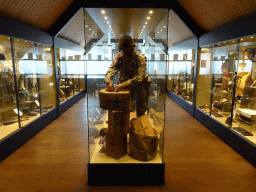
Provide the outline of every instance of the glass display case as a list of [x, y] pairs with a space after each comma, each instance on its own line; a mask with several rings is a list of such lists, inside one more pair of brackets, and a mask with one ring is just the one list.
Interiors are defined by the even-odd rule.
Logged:
[[0, 90], [0, 139], [2, 139], [19, 128], [18, 120], [18, 116], [15, 88], [15, 82], [13, 70], [12, 51], [10, 38], [5, 36], [0, 36]]
[[[106, 88], [105, 79], [108, 68], [112, 63], [115, 56], [119, 51], [117, 45], [118, 41], [111, 41], [106, 39], [99, 41], [87, 55], [87, 66], [88, 78], [87, 82], [88, 92], [88, 115], [89, 137], [89, 143], [90, 159], [89, 164], [136, 164], [140, 163], [151, 164], [163, 164], [163, 140], [164, 114], [166, 90], [166, 75], [167, 55], [165, 49], [164, 43], [156, 40], [161, 38], [158, 36], [154, 36], [155, 40], [149, 37], [141, 42], [137, 41], [135, 49], [146, 58], [142, 61], [146, 63], [147, 73], [151, 82], [148, 86], [148, 108], [144, 116], [138, 119], [136, 112], [136, 97], [125, 96], [126, 91], [131, 94], [128, 89], [118, 92], [109, 92], [105, 91]], [[134, 140], [135, 136], [133, 130], [135, 130], [137, 120], [141, 122], [145, 121], [153, 132], [154, 136], [147, 138], [147, 141], [140, 142], [142, 148], [136, 151], [134, 144]], [[125, 95], [115, 101], [108, 100], [108, 94]], [[91, 63], [95, 61], [95, 55], [99, 55], [101, 52], [101, 58], [108, 58], [108, 60], [99, 60], [96, 56], [97, 65]], [[150, 152], [143, 149], [143, 144], [150, 148], [150, 145], [153, 145], [154, 150]], [[118, 72], [113, 79], [114, 88], [117, 84]], [[122, 103], [121, 109], [113, 105], [118, 102]], [[135, 151], [138, 156], [148, 156], [141, 159], [134, 155]], [[123, 107], [126, 102], [130, 103], [124, 109]], [[147, 59], [151, 56], [155, 54], [155, 58]], [[117, 127], [122, 127], [120, 134]], [[107, 44], [102, 44], [103, 41], [108, 42]], [[146, 86], [146, 81], [142, 84]], [[121, 99], [126, 97], [126, 101]], [[121, 148], [117, 148], [120, 143]], [[153, 49], [151, 45], [155, 45]], [[101, 44], [101, 47], [96, 45]], [[121, 142], [118, 144], [114, 142]]]
[[59, 96], [60, 102], [62, 102], [68, 99], [74, 95], [85, 89], [85, 69], [86, 71], [85, 65], [84, 54], [79, 52], [66, 49], [62, 48], [57, 48], [58, 71], [59, 77]]
[[1, 139], [20, 128], [23, 127], [43, 114], [56, 106], [55, 75], [53, 61], [53, 51], [52, 47], [23, 40], [1, 36], [0, 37], [1, 44], [0, 45], [0, 65], [1, 75], [0, 80], [1, 94], [0, 105], [1, 110], [0, 119], [0, 139]]
[[251, 36], [220, 43], [200, 48], [197, 75], [196, 106], [198, 108], [215, 119], [223, 124], [228, 128], [230, 128], [255, 143], [256, 142], [255, 131], [256, 131], [255, 124], [255, 116], [256, 112], [255, 103], [255, 57], [255, 51], [256, 43], [255, 36]]
[[169, 71], [167, 81], [167, 89], [170, 90], [192, 104], [193, 94], [194, 82], [194, 78], [195, 56], [195, 47], [194, 49], [176, 50], [169, 51]]

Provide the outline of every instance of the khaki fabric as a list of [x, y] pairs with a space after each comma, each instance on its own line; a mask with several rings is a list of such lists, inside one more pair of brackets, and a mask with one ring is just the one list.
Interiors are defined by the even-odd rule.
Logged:
[[248, 86], [252, 85], [253, 81], [251, 75], [251, 73], [249, 73], [247, 74], [242, 76], [242, 74], [240, 75], [239, 73], [238, 77], [236, 90], [236, 94], [240, 96], [252, 97], [253, 95], [253, 89], [250, 87]]
[[[117, 53], [113, 61], [106, 74], [105, 81], [106, 84], [110, 83], [113, 81], [113, 77], [119, 72], [119, 74], [117, 80], [117, 84], [121, 84], [121, 86], [125, 89], [129, 89], [131, 93], [132, 100], [136, 99], [137, 117], [143, 115], [146, 111], [148, 107], [148, 93], [147, 88], [148, 90], [147, 84], [148, 76], [146, 73], [146, 58], [140, 54], [136, 51], [134, 51], [128, 54], [122, 54], [121, 52]], [[136, 62], [137, 58], [138, 62]]]

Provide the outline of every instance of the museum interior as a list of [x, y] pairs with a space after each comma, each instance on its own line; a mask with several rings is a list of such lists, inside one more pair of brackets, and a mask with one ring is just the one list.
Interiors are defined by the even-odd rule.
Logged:
[[[0, 12], [0, 191], [87, 191], [91, 186], [126, 185], [156, 185], [161, 187], [152, 190], [173, 191], [227, 191], [237, 189], [251, 191], [255, 190], [256, 142], [256, 0], [218, 0], [214, 1], [176, 0], [171, 3], [139, 3], [131, 8], [121, 8], [109, 2], [89, 2], [74, 0], [62, 0], [56, 1], [44, 0], [28, 0], [22, 1], [6, 0], [1, 3]], [[109, 93], [106, 81], [106, 75], [117, 61], [117, 55], [124, 54], [119, 46], [119, 39], [125, 35], [131, 36], [135, 44], [134, 49], [139, 56], [131, 61], [136, 63], [137, 71], [131, 79], [137, 82], [140, 67], [145, 67], [145, 83], [138, 84], [136, 90], [126, 88]], [[138, 89], [144, 90], [145, 85], [147, 104], [145, 115], [137, 116], [140, 104]], [[130, 70], [121, 67], [120, 71], [116, 71], [112, 80], [114, 88], [118, 87], [119, 81], [117, 77], [124, 70]], [[34, 177], [43, 181], [43, 185], [36, 182], [29, 187], [27, 181], [32, 182]], [[112, 191], [111, 187], [105, 187], [105, 191]], [[210, 175], [214, 178], [210, 185]], [[126, 190], [126, 186], [116, 190]], [[141, 188], [146, 191], [147, 187]]]

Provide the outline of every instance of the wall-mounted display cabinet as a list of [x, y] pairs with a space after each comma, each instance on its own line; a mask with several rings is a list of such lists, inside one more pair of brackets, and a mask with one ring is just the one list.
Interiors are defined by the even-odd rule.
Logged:
[[4, 36], [0, 36], [0, 49], [1, 54], [0, 67], [0, 90], [0, 139], [2, 139], [18, 129], [24, 126], [37, 118], [56, 106], [56, 94], [53, 58], [53, 47], [41, 44], [23, 40]]
[[[255, 16], [238, 22], [215, 30], [204, 35], [194, 42], [187, 40], [170, 47], [168, 51], [169, 54], [167, 86], [167, 92], [170, 97], [183, 108], [247, 160], [255, 166], [256, 136], [255, 116], [256, 112], [256, 101], [255, 97], [256, 93], [256, 58], [255, 54], [256, 50], [256, 37], [254, 31], [253, 23]], [[243, 26], [246, 22], [248, 27], [240, 28], [236, 26]], [[188, 101], [191, 103], [191, 107], [187, 106]], [[247, 24], [252, 22], [252, 25]]]
[[256, 143], [256, 129], [255, 124], [256, 104], [255, 93], [256, 75], [255, 71], [256, 67], [255, 57], [256, 43], [256, 36], [250, 36], [203, 47], [200, 47], [198, 65], [197, 76], [196, 101], [195, 106], [227, 127], [230, 128], [254, 143]]
[[86, 85], [85, 78], [85, 62], [83, 59], [83, 53], [76, 51], [66, 49], [58, 48], [56, 54], [57, 58], [57, 72], [58, 76], [56, 81], [56, 75], [54, 51], [53, 46], [1, 35], [0, 38], [0, 141], [2, 141], [10, 135], [44, 116], [47, 112], [58, 107], [56, 83], [58, 80], [59, 84], [58, 95], [61, 102], [68, 99], [84, 90]]

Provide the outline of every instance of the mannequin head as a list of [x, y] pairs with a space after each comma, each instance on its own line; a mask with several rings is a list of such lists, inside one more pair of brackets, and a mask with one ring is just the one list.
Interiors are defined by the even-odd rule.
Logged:
[[133, 51], [133, 50], [135, 46], [134, 40], [133, 40], [131, 36], [127, 35], [122, 36], [119, 40], [118, 45], [119, 50], [123, 50], [123, 51], [125, 54]]
[[253, 58], [255, 54], [255, 50], [251, 48], [249, 48], [245, 50], [244, 54], [244, 58], [248, 59], [246, 58], [250, 59]]

